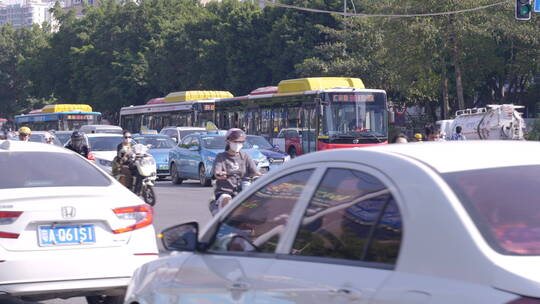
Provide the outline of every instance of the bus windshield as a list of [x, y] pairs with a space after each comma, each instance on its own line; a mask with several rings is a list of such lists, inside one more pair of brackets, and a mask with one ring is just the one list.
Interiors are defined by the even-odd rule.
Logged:
[[323, 108], [323, 117], [322, 122], [321, 135], [338, 138], [342, 137], [365, 138], [373, 138], [382, 140], [386, 140], [387, 135], [387, 118], [385, 102], [386, 98], [385, 93], [380, 92], [354, 92], [350, 93], [329, 93], [327, 97], [327, 101]]

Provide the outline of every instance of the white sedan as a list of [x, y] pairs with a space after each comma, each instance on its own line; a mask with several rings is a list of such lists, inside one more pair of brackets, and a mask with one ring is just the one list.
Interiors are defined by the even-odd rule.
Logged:
[[37, 143], [0, 140], [0, 295], [5, 293], [32, 300], [86, 296], [89, 303], [121, 303], [126, 288], [135, 269], [145, 263], [157, 258], [158, 252], [153, 225], [153, 210], [132, 193], [90, 162], [73, 152], [56, 146]]
[[384, 304], [413, 303], [454, 304], [458, 303], [523, 304], [540, 304], [540, 276], [537, 268], [540, 264], [540, 143], [483, 141], [476, 142], [420, 143], [370, 148], [335, 150], [308, 154], [288, 162], [282, 169], [261, 178], [224, 208], [200, 233], [195, 222], [169, 228], [162, 233], [165, 248], [180, 251], [147, 264], [138, 269], [128, 289], [125, 303], [366, 303]]
[[[90, 158], [95, 160], [95, 164], [102, 169], [108, 173], [112, 175], [112, 163], [117, 154], [117, 146], [121, 143], [123, 138], [122, 134], [94, 133], [85, 134], [85, 141], [89, 148], [92, 156]], [[66, 143], [67, 146], [71, 140]]]

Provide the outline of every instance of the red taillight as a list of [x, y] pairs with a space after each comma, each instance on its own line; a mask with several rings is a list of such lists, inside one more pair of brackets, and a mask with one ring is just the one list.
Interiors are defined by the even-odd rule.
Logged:
[[87, 155], [87, 159], [93, 161], [95, 161], [96, 160], [94, 155], [92, 154], [94, 153], [89, 152]]
[[4, 232], [0, 231], [0, 238], [6, 238], [17, 239], [19, 236], [19, 234], [12, 233], [6, 232]]
[[507, 303], [505, 304], [540, 304], [540, 299], [536, 298], [525, 297], [521, 297], [517, 299]]
[[0, 225], [10, 224], [14, 222], [23, 212], [19, 211], [0, 211]]
[[[19, 211], [0, 211], [0, 225], [5, 225], [10, 224], [16, 221], [17, 219], [23, 212]], [[19, 237], [19, 234], [7, 232], [4, 232], [0, 231], [0, 238], [10, 238], [15, 239]]]
[[135, 223], [131, 225], [124, 228], [113, 230], [113, 233], [117, 234], [135, 230], [151, 225], [153, 221], [153, 210], [151, 206], [147, 205], [141, 205], [137, 206], [128, 207], [113, 209], [113, 211], [119, 219], [124, 220], [135, 221]]

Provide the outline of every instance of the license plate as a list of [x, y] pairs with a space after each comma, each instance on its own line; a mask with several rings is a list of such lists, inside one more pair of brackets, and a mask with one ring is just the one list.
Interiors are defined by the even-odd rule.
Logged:
[[169, 165], [160, 165], [159, 168], [161, 170], [168, 170], [169, 169]]
[[94, 225], [90, 224], [86, 224], [82, 225], [66, 225], [44, 226], [38, 226], [38, 238], [40, 246], [68, 245], [83, 244], [91, 244], [96, 242]]

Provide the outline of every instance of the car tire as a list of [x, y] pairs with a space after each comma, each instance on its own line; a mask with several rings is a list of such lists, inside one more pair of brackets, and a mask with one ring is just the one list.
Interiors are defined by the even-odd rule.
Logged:
[[201, 186], [206, 187], [212, 186], [211, 185], [212, 181], [210, 178], [206, 178], [205, 173], [205, 167], [202, 163], [199, 167], [199, 179]]
[[182, 184], [183, 180], [184, 179], [179, 178], [178, 173], [178, 171], [175, 163], [172, 163], [170, 167], [171, 180], [173, 184]]
[[297, 157], [297, 155], [296, 148], [293, 146], [291, 146], [288, 151], [288, 155], [289, 154], [291, 158], [293, 158]]
[[124, 296], [87, 296], [86, 299], [88, 304], [122, 304], [124, 299]]

